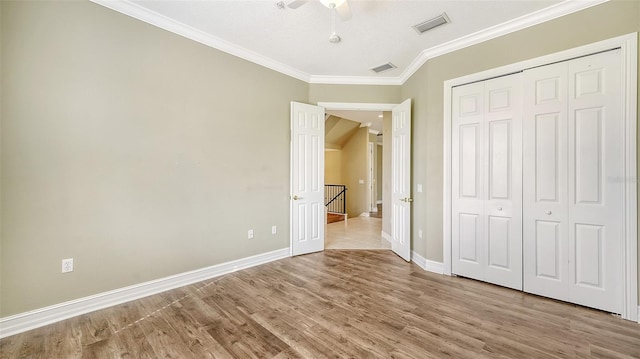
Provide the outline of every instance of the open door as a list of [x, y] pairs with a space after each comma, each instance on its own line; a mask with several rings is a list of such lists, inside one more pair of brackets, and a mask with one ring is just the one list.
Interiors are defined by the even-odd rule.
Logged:
[[300, 255], [324, 250], [325, 222], [324, 187], [324, 137], [325, 133], [324, 122], [325, 108], [306, 104], [291, 102], [291, 195], [290, 202], [291, 234], [291, 255]]
[[391, 213], [392, 250], [406, 261], [410, 261], [410, 240], [411, 234], [410, 230], [411, 218], [411, 185], [410, 181], [411, 177], [411, 99], [407, 99], [402, 103], [392, 109], [392, 135], [391, 166], [392, 172], [391, 177], [392, 199]]

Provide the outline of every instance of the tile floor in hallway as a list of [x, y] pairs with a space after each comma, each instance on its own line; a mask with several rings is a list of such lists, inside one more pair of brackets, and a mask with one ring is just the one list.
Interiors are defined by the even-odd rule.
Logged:
[[382, 219], [371, 217], [354, 217], [348, 219], [345, 225], [344, 221], [327, 224], [325, 238], [325, 249], [390, 249], [392, 244], [381, 237], [382, 226]]

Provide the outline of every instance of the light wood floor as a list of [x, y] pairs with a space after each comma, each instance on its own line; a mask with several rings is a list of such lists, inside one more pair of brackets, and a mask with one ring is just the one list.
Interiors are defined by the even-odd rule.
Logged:
[[370, 217], [355, 217], [347, 219], [346, 225], [344, 221], [327, 224], [325, 236], [325, 249], [391, 249], [391, 243], [385, 240], [381, 237], [382, 226], [382, 219]]
[[466, 279], [432, 274], [404, 261], [389, 251], [328, 251], [281, 260], [68, 320], [1, 340], [0, 349], [2, 358], [367, 358], [640, 358], [640, 325], [600, 312]]

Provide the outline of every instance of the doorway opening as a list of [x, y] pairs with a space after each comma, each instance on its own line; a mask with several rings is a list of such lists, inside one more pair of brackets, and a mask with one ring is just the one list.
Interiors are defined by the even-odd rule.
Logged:
[[383, 221], [389, 221], [383, 210], [385, 197], [390, 196], [388, 185], [390, 184], [390, 146], [384, 144], [385, 132], [390, 132], [391, 120], [391, 112], [379, 110], [339, 110], [325, 109], [325, 199], [327, 206], [327, 223], [325, 231], [325, 249], [391, 249], [391, 243], [383, 235]]
[[[410, 238], [411, 218], [411, 155], [411, 99], [407, 99], [400, 104], [364, 104], [320, 103], [316, 106], [291, 101], [291, 156], [290, 163], [291, 183], [290, 210], [291, 232], [291, 255], [300, 255], [324, 250], [326, 206], [324, 202], [325, 134], [325, 110], [391, 111], [391, 164], [390, 168], [391, 178], [390, 224], [391, 250], [406, 261], [411, 261], [411, 242]], [[366, 139], [369, 130], [365, 128], [364, 133]]]

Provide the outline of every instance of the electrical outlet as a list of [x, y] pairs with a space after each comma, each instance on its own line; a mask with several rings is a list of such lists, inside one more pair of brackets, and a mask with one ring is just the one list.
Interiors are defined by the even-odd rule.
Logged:
[[421, 238], [422, 238], [422, 231], [420, 228], [418, 232], [418, 237]]
[[271, 229], [271, 233], [275, 235], [276, 233], [277, 235], [277, 226], [275, 225], [273, 225]]
[[74, 271], [73, 270], [73, 258], [69, 258], [67, 259], [63, 259], [62, 262], [62, 273], [66, 273]]
[[248, 229], [248, 239], [253, 239], [254, 237], [254, 232], [251, 228], [249, 231]]

